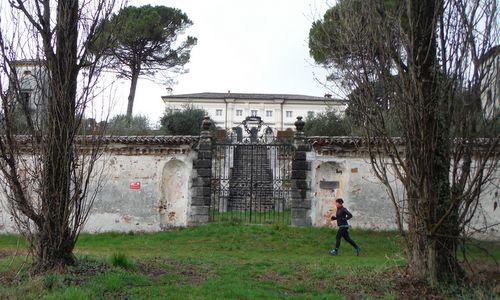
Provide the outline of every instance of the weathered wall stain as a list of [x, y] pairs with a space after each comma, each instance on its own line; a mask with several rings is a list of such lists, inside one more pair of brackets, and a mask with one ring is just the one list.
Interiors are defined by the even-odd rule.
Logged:
[[[192, 183], [194, 174], [192, 160], [198, 156], [191, 144], [176, 144], [176, 140], [183, 140], [183, 137], [151, 137], [152, 144], [136, 145], [138, 139], [128, 138], [130, 144], [112, 147], [99, 159], [96, 169], [104, 169], [103, 186], [99, 192], [84, 231], [89, 232], [116, 231], [157, 231], [168, 228], [188, 225], [191, 206]], [[336, 226], [330, 219], [335, 212], [335, 198], [343, 197], [346, 206], [355, 217], [348, 222], [354, 227], [380, 230], [395, 229], [394, 209], [385, 188], [376, 177], [365, 153], [353, 148], [349, 151], [337, 151], [343, 147], [338, 146], [336, 151], [314, 151], [306, 153], [311, 166], [307, 176], [308, 190], [311, 202], [310, 216], [313, 226]], [[498, 181], [500, 170], [492, 178], [497, 182], [484, 188], [480, 208], [483, 214], [475, 216], [471, 223], [480, 226], [500, 223], [500, 209], [498, 209]], [[5, 205], [4, 195], [0, 195], [0, 233], [16, 232], [9, 210]], [[500, 240], [500, 227], [488, 227], [488, 233], [483, 237]], [[401, 200], [403, 196], [401, 185], [395, 180], [390, 182], [398, 192]], [[140, 189], [130, 189], [130, 182], [140, 182]], [[161, 144], [173, 140], [173, 144]]]
[[164, 165], [162, 174], [160, 206], [160, 226], [163, 228], [183, 226], [186, 226], [187, 222], [188, 196], [189, 191], [188, 190], [190, 180], [190, 171], [184, 162], [177, 159], [173, 159]]
[[335, 199], [343, 197], [345, 191], [347, 179], [349, 176], [346, 171], [345, 161], [330, 161], [322, 162], [315, 161], [312, 176], [313, 180], [312, 189], [314, 190], [312, 208], [312, 221], [314, 226], [323, 226], [333, 224], [330, 217], [336, 212], [335, 205]]
[[[335, 202], [335, 198], [343, 198], [345, 202], [345, 206], [353, 213], [354, 217], [349, 223], [354, 227], [376, 229], [395, 229], [394, 210], [391, 203], [388, 198], [384, 187], [379, 182], [372, 172], [370, 164], [362, 157], [346, 157], [330, 155], [315, 155], [312, 162], [314, 167], [311, 177], [312, 182], [311, 185], [313, 196], [313, 204], [311, 213], [313, 216], [313, 226], [336, 226], [336, 223], [331, 221], [331, 216], [336, 213]], [[339, 188], [334, 190], [324, 190], [319, 187], [320, 180], [337, 180], [339, 183]]]

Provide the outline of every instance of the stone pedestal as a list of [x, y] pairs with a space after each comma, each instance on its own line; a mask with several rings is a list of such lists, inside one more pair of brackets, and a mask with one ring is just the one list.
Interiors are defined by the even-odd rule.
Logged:
[[212, 172], [212, 135], [210, 131], [211, 122], [208, 116], [202, 121], [202, 129], [199, 143], [197, 148], [198, 156], [193, 162], [194, 177], [192, 183], [192, 194], [190, 212], [188, 224], [191, 226], [208, 223], [210, 219], [211, 180]]
[[307, 160], [307, 152], [310, 151], [310, 146], [307, 142], [303, 130], [305, 123], [302, 119], [302, 117], [297, 117], [297, 121], [295, 122], [296, 130], [294, 137], [294, 153], [292, 159], [292, 171], [291, 178], [292, 182], [291, 209], [291, 222], [292, 226], [312, 226], [311, 215], [310, 182], [309, 172], [310, 174], [311, 164]]

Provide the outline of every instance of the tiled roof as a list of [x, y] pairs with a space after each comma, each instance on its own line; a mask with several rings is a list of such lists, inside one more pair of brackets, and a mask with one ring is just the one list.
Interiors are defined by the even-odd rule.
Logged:
[[86, 136], [81, 136], [77, 138], [77, 142], [86, 143], [92, 142], [97, 140], [103, 142], [107, 144], [113, 144], [115, 143], [131, 145], [190, 145], [197, 141], [200, 138], [197, 136], [104, 136], [100, 137]]
[[22, 59], [18, 60], [12, 61], [12, 63], [14, 66], [25, 65], [41, 65], [45, 63], [45, 61], [44, 60], [34, 59]]
[[244, 93], [224, 93], [202, 92], [204, 93], [183, 94], [162, 96], [162, 98], [169, 99], [238, 99], [261, 100], [273, 99], [296, 100], [324, 101], [345, 101], [340, 99], [334, 98], [312, 96], [291, 94], [266, 94]]
[[[307, 138], [308, 143], [315, 147], [330, 146], [363, 146], [367, 144], [366, 138], [351, 136], [311, 136]], [[496, 138], [481, 138], [469, 139], [455, 138], [453, 141], [454, 145], [456, 146], [468, 144], [472, 144], [477, 147], [483, 148], [494, 147], [498, 149], [500, 140]], [[392, 139], [393, 143], [397, 146], [404, 146], [404, 139], [400, 137], [393, 137]], [[373, 138], [370, 140], [372, 145], [381, 145], [384, 138]]]
[[[78, 136], [75, 143], [82, 144], [90, 144], [98, 142], [106, 144], [142, 145], [169, 145], [173, 146], [186, 145], [194, 145], [199, 140], [199, 136]], [[366, 139], [361, 137], [351, 136], [311, 136], [306, 138], [308, 143], [316, 148], [328, 146], [345, 147], [361, 147], [366, 146]], [[460, 139], [458, 138], [453, 141], [455, 145], [474, 143], [476, 147], [484, 148], [493, 147], [498, 151], [499, 143], [499, 139], [493, 138], [479, 138], [471, 140], [467, 139]], [[21, 135], [16, 137], [19, 144], [29, 146], [32, 140], [32, 136]], [[400, 146], [404, 146], [404, 139], [396, 137], [392, 138], [395, 145]], [[371, 139], [372, 145], [381, 145], [382, 139]]]
[[[88, 144], [98, 142], [106, 144], [115, 144], [138, 145], [191, 145], [196, 142], [200, 138], [197, 136], [94, 136], [88, 135], [90, 136], [78, 136], [76, 139], [76, 143], [84, 144]], [[32, 140], [32, 136], [21, 135], [16, 137], [17, 141], [21, 144], [29, 144]]]
[[[331, 146], [353, 146], [357, 147], [362, 146], [366, 144], [366, 139], [361, 137], [353, 136], [336, 136], [332, 137], [328, 136], [312, 136], [307, 138], [308, 142], [314, 147]], [[403, 139], [395, 137], [392, 141], [397, 145], [403, 145]], [[378, 139], [372, 139], [372, 145], [381, 144], [382, 140]]]

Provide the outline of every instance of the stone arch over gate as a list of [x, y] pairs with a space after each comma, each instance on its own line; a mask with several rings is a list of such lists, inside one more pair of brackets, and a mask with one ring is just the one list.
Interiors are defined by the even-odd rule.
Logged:
[[186, 164], [179, 160], [173, 159], [166, 163], [163, 168], [160, 187], [161, 192], [159, 209], [160, 215], [160, 227], [165, 228], [184, 226], [187, 226], [187, 214], [189, 194], [190, 171]]

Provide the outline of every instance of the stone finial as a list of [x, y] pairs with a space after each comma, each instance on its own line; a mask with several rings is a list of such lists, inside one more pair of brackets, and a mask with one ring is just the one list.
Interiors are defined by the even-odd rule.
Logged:
[[302, 116], [298, 116], [297, 118], [297, 122], [296, 120], [294, 124], [296, 128], [297, 133], [298, 132], [302, 132], [304, 128], [305, 124], [305, 122], [301, 120], [304, 118]]
[[201, 127], [202, 131], [207, 131], [209, 130], [211, 125], [212, 125], [212, 123], [209, 116], [205, 116], [202, 122], [202, 123]]

